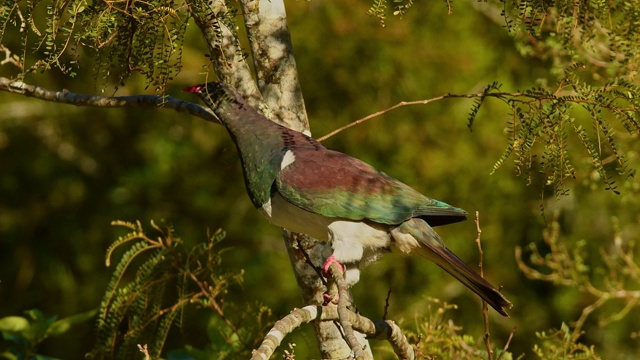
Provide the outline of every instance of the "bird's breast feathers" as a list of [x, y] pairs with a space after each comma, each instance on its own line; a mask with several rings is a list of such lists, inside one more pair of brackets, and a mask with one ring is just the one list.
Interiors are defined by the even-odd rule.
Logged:
[[334, 255], [339, 261], [348, 263], [359, 261], [363, 258], [374, 257], [379, 249], [388, 248], [390, 244], [391, 239], [388, 225], [364, 221], [353, 221], [346, 219], [325, 217], [302, 209], [292, 204], [277, 193], [259, 209], [273, 224], [293, 232], [302, 233], [322, 241], [330, 241], [334, 250]]

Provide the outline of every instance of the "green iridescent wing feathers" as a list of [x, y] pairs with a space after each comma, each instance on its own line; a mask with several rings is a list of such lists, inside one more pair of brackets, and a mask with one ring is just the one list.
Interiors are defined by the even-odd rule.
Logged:
[[309, 149], [295, 149], [296, 159], [292, 164], [282, 170], [276, 179], [276, 186], [279, 193], [288, 201], [302, 209], [329, 217], [343, 218], [351, 220], [368, 220], [385, 224], [398, 224], [413, 217], [423, 218], [432, 226], [442, 225], [466, 219], [466, 212], [442, 202], [426, 197], [410, 187], [377, 170], [368, 164], [344, 154], [324, 149], [319, 150]]

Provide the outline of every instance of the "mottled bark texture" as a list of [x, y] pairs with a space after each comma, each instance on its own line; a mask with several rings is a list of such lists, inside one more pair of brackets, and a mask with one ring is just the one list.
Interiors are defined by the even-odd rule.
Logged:
[[[250, 105], [272, 120], [295, 130], [310, 134], [308, 119], [300, 86], [289, 31], [287, 25], [285, 8], [283, 0], [244, 0], [240, 2], [245, 26], [250, 46], [250, 56], [246, 56], [240, 45], [235, 28], [226, 16], [229, 12], [226, 2], [221, 0], [187, 0], [188, 6], [209, 47], [212, 62], [218, 77], [238, 90]], [[322, 295], [326, 289], [320, 276], [314, 268], [321, 265], [332, 251], [329, 244], [320, 242], [300, 234], [291, 234], [285, 231], [284, 239], [296, 278], [301, 289], [304, 304], [320, 305], [323, 300]], [[339, 359], [349, 357], [352, 351], [344, 339], [341, 328], [332, 322], [315, 321], [315, 327], [318, 344], [323, 358]], [[252, 59], [255, 71], [253, 75], [247, 60]], [[359, 336], [365, 348], [370, 348], [363, 336]]]

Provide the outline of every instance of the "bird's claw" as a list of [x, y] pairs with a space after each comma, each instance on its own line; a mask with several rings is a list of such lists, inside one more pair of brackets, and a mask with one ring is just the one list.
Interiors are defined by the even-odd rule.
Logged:
[[337, 304], [338, 302], [338, 298], [336, 295], [335, 297], [331, 295], [327, 292], [323, 293], [323, 306], [325, 306], [331, 304]]

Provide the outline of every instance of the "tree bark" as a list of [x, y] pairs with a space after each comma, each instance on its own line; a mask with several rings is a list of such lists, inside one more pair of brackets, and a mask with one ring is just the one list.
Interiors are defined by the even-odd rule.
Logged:
[[[283, 0], [242, 0], [241, 5], [257, 82], [253, 81], [253, 76], [240, 45], [237, 32], [225, 23], [224, 16], [229, 12], [224, 0], [213, 0], [207, 3], [196, 0], [187, 0], [187, 4], [209, 47], [215, 70], [219, 78], [236, 88], [251, 105], [270, 119], [285, 126], [310, 135], [309, 124], [299, 80], [289, 32], [287, 25], [285, 8]], [[294, 273], [301, 291], [304, 305], [321, 305], [326, 288], [322, 281], [322, 276], [317, 270], [332, 252], [330, 244], [318, 241], [302, 234], [294, 234], [284, 230], [284, 242], [288, 252]], [[340, 327], [332, 322], [315, 321], [315, 328], [317, 341], [322, 358], [341, 359], [349, 357], [353, 352], [344, 339]], [[368, 343], [362, 334], [358, 334], [359, 340], [368, 353], [372, 357]]]

